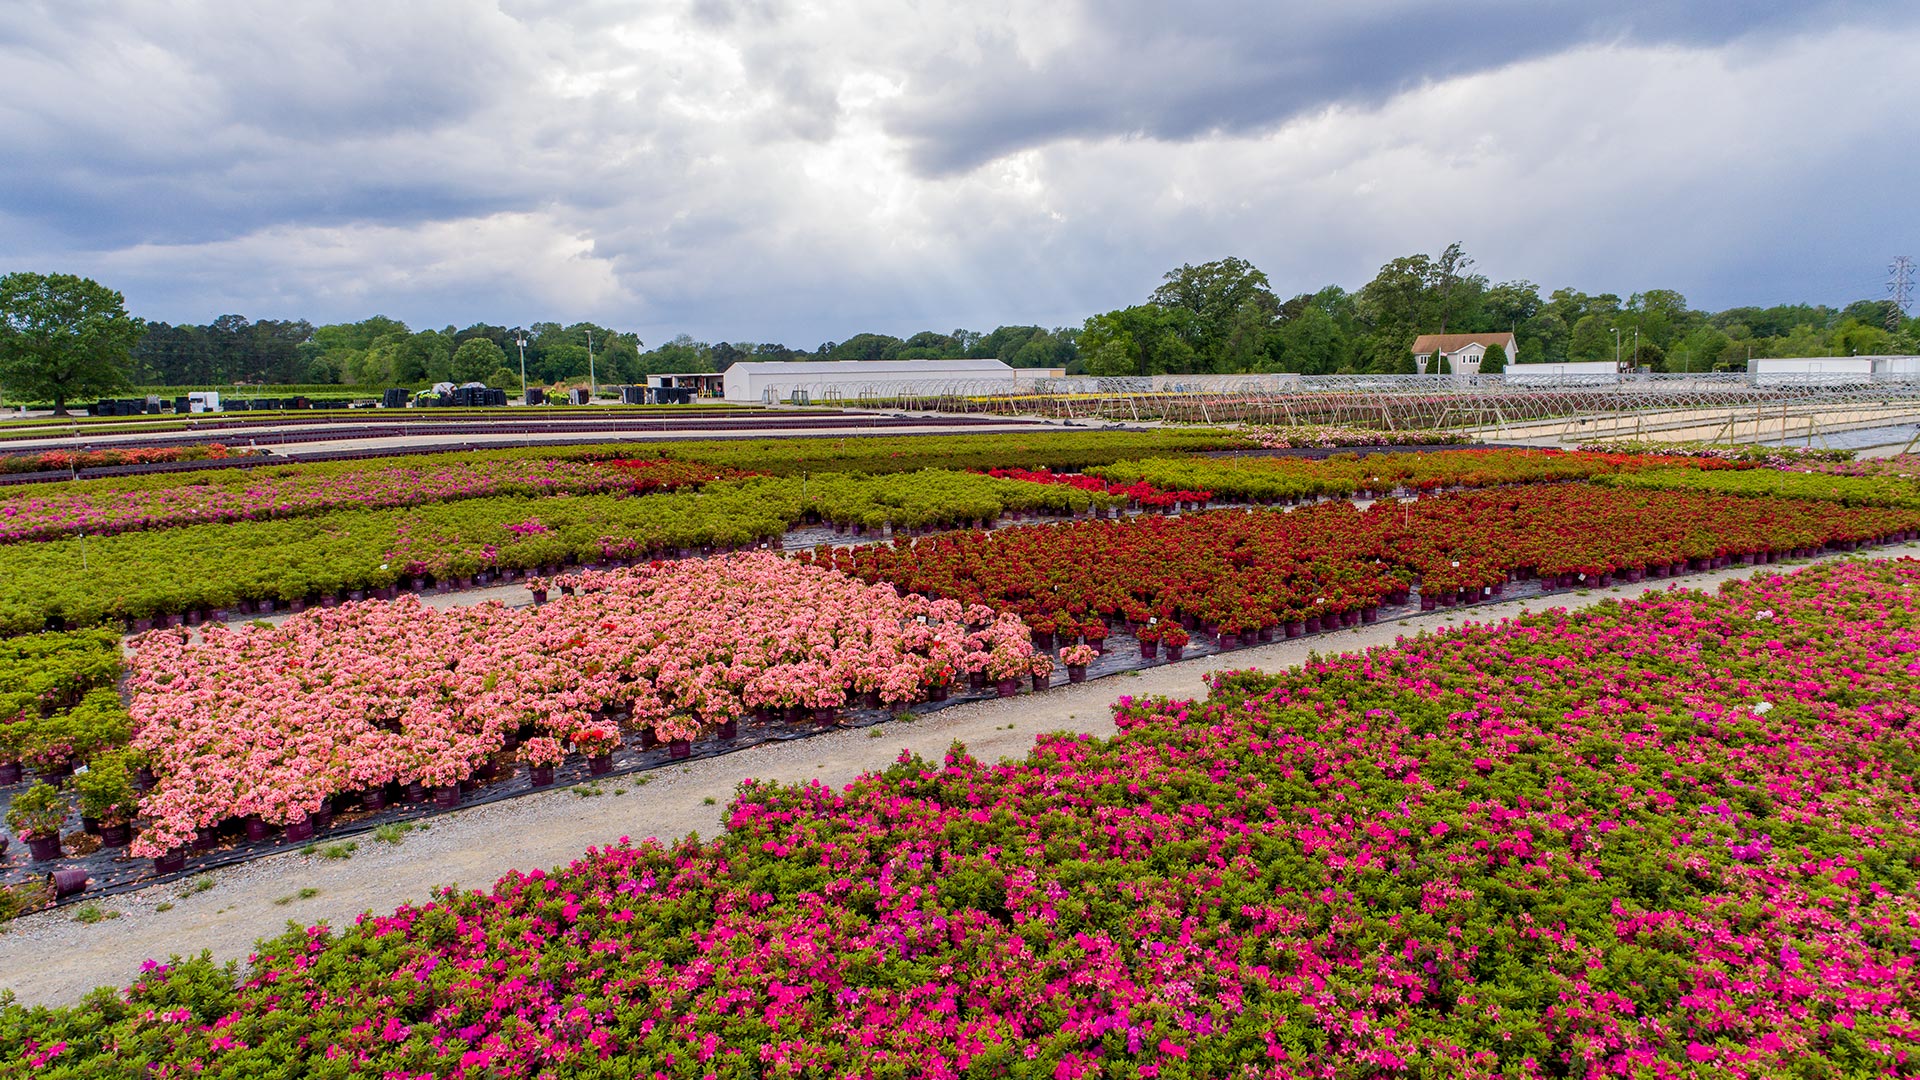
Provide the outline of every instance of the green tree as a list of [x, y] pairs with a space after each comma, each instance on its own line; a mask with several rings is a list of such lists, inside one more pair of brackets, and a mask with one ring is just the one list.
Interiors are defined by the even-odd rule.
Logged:
[[[1831, 355], [1832, 347], [1825, 334], [1812, 324], [1802, 324], [1793, 327], [1785, 334], [1777, 337], [1769, 343], [1767, 355], [1778, 357], [1822, 357]], [[1762, 355], [1757, 349], [1755, 355]]]
[[1507, 355], [1504, 346], [1496, 343], [1489, 346], [1481, 361], [1478, 370], [1480, 374], [1494, 374], [1503, 372], [1507, 364]]
[[1568, 360], [1571, 335], [1571, 328], [1558, 313], [1544, 311], [1522, 324], [1516, 336], [1517, 363], [1558, 362]]
[[1529, 281], [1503, 282], [1486, 289], [1480, 299], [1479, 312], [1481, 325], [1473, 329], [1516, 332], [1516, 328], [1539, 316], [1544, 309], [1538, 286]]
[[1188, 312], [1182, 332], [1203, 370], [1219, 372], [1249, 371], [1260, 365], [1268, 351], [1267, 337], [1274, 329], [1280, 305], [1265, 274], [1244, 259], [1230, 257], [1198, 265], [1185, 265], [1168, 272], [1150, 299], [1156, 306]]
[[451, 359], [451, 372], [453, 381], [462, 383], [485, 380], [497, 369], [507, 368], [507, 356], [494, 341], [486, 337], [472, 337], [462, 343], [454, 352]]
[[1434, 275], [1433, 260], [1423, 254], [1398, 257], [1383, 266], [1373, 279], [1354, 296], [1357, 313], [1369, 332], [1360, 357], [1370, 372], [1380, 374], [1413, 372], [1411, 345], [1420, 332], [1430, 331], [1439, 324], [1439, 314], [1429, 287]]
[[1147, 375], [1190, 370], [1195, 356], [1185, 332], [1192, 315], [1187, 309], [1145, 304], [1089, 317], [1079, 337], [1080, 356], [1089, 374], [1105, 376]]
[[1731, 341], [1728, 335], [1712, 326], [1703, 323], [1672, 347], [1669, 354], [1669, 368], [1683, 372], [1711, 370], [1714, 364], [1721, 358]]
[[1833, 353], [1843, 356], [1866, 355], [1883, 355], [1893, 351], [1894, 337], [1881, 324], [1864, 322], [1852, 317], [1842, 319], [1831, 335]]
[[1615, 359], [1616, 340], [1612, 317], [1596, 314], [1589, 314], [1582, 317], [1574, 324], [1568, 347], [1568, 358], [1574, 361], [1585, 362]]
[[1076, 342], [1079, 331], [1069, 328], [1057, 328], [1031, 336], [1006, 362], [1015, 368], [1069, 368], [1079, 356]]
[[378, 344], [388, 344], [391, 349], [391, 373], [394, 380], [403, 383], [438, 382], [450, 380], [452, 373], [452, 349], [451, 336], [435, 330], [423, 330], [395, 340], [389, 337]]
[[1664, 350], [1705, 320], [1700, 314], [1689, 309], [1684, 296], [1675, 290], [1656, 289], [1633, 295], [1627, 305], [1624, 317], [1632, 319], [1632, 325], [1639, 330], [1642, 343], [1651, 343], [1659, 346]]
[[540, 346], [537, 363], [533, 351], [529, 349], [529, 377], [554, 382], [586, 378], [590, 369], [585, 346], [562, 341]]
[[640, 359], [645, 373], [686, 373], [709, 372], [717, 370], [712, 354], [712, 347], [681, 333], [668, 342], [642, 355]]
[[1307, 374], [1327, 374], [1336, 372], [1349, 361], [1349, 344], [1343, 329], [1332, 313], [1319, 303], [1309, 303], [1299, 309], [1298, 313], [1283, 322], [1275, 333], [1275, 347], [1269, 363], [1270, 370], [1285, 371]]
[[941, 359], [958, 357], [960, 353], [958, 345], [952, 335], [945, 335], [930, 330], [917, 333], [906, 340], [897, 354], [897, 359]]
[[887, 335], [871, 333], [860, 333], [833, 347], [827, 354], [826, 360], [895, 360], [906, 345], [900, 339]]
[[1469, 272], [1475, 261], [1464, 253], [1461, 243], [1457, 241], [1448, 245], [1439, 256], [1432, 261], [1427, 284], [1433, 305], [1438, 311], [1438, 333], [1447, 333], [1450, 323], [1457, 328], [1469, 324], [1478, 308], [1480, 299], [1486, 288], [1486, 278]]
[[122, 294], [89, 279], [73, 275], [18, 272], [0, 278], [0, 388], [20, 400], [52, 400], [56, 415], [66, 415], [66, 403], [76, 397], [111, 393], [128, 385], [132, 348], [143, 332], [143, 322], [127, 314]]

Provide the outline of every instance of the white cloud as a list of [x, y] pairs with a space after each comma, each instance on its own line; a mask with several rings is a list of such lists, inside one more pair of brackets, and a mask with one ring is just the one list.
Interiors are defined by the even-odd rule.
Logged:
[[273, 227], [238, 238], [191, 245], [139, 245], [98, 256], [98, 274], [180, 289], [204, 301], [206, 311], [243, 311], [295, 319], [314, 309], [371, 314], [418, 307], [423, 298], [439, 302], [451, 314], [473, 296], [515, 309], [509, 321], [531, 323], [551, 311], [602, 310], [627, 304], [631, 298], [617, 278], [612, 261], [598, 255], [591, 235], [570, 230], [548, 213], [504, 213], [484, 217], [411, 226]]
[[[1622, 4], [1610, 23], [1507, 0], [1440, 8], [1398, 0], [1308, 11], [1203, 4], [1175, 23], [1128, 4], [922, 4], [698, 0], [683, 7], [552, 0], [307, 8], [302, 16], [236, 3], [39, 8], [26, 33], [0, 33], [0, 61], [22, 74], [22, 94], [0, 107], [0, 139], [20, 151], [0, 164], [0, 245], [24, 265], [95, 272], [151, 317], [199, 321], [223, 312], [333, 320], [385, 312], [421, 325], [593, 318], [661, 339], [677, 332], [805, 345], [858, 332], [1065, 321], [1143, 298], [1169, 266], [1237, 253], [1267, 270], [1281, 290], [1362, 284], [1387, 258], [1461, 239], [1487, 273], [1596, 290], [1677, 287], [1706, 302], [1838, 300], [1889, 253], [1885, 219], [1912, 221], [1892, 178], [1912, 170], [1915, 22], [1849, 23], [1846, 4], [1804, 5], [1835, 14], [1818, 32], [1788, 4], [1743, 5], [1753, 21], [1710, 32], [1706, 15], [1658, 33], [1652, 5]], [[1483, 38], [1494, 15], [1513, 23], [1511, 44], [1460, 68], [1404, 63], [1435, 49], [1422, 33]]]

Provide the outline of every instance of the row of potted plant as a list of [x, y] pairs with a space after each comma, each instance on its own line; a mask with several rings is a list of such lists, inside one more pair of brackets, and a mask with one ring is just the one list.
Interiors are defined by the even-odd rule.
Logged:
[[1063, 430], [1037, 427], [1030, 430], [974, 434], [782, 439], [728, 439], [665, 444], [658, 449], [662, 456], [770, 475], [795, 476], [840, 473], [876, 475], [932, 469], [977, 472], [1010, 465], [1069, 472], [1130, 458], [1248, 448], [1252, 445], [1242, 433], [1222, 428], [1158, 428], [1142, 430]]
[[574, 593], [529, 610], [489, 604], [438, 612], [410, 597], [309, 612], [275, 627], [209, 628], [197, 644], [176, 631], [155, 631], [137, 638], [130, 667], [136, 747], [148, 755], [157, 781], [140, 803], [148, 823], [133, 851], [139, 856], [166, 857], [203, 830], [235, 816], [282, 826], [306, 821], [332, 795], [396, 782], [440, 789], [470, 777], [521, 730], [572, 742], [591, 758], [609, 752], [595, 738], [620, 738], [613, 715], [666, 741], [689, 741], [707, 727], [726, 727], [753, 710], [796, 709], [815, 715], [855, 703], [897, 705], [945, 692], [957, 679], [975, 672], [995, 680], [1030, 676], [1036, 653], [1020, 620], [980, 607], [908, 596], [782, 557], [755, 553], [571, 576]]
[[405, 509], [342, 511], [286, 520], [239, 522], [0, 546], [0, 633], [27, 633], [55, 622], [71, 626], [111, 621], [128, 623], [190, 612], [230, 611], [245, 601], [273, 600], [277, 605], [317, 603], [345, 594], [475, 579], [484, 574], [523, 573], [566, 564], [744, 548], [769, 542], [811, 518], [864, 532], [916, 531], [995, 521], [1004, 514], [1070, 515], [1121, 504], [1125, 498], [964, 473], [924, 472], [908, 474], [752, 478], [632, 498], [611, 495], [507, 496], [478, 497]]
[[1892, 471], [1846, 475], [1791, 469], [1762, 469], [1731, 473], [1668, 469], [1605, 478], [1604, 483], [1620, 487], [1691, 491], [1764, 498], [1783, 498], [1827, 501], [1847, 506], [1874, 506], [1920, 509], [1920, 469], [1909, 472]]
[[1453, 603], [1496, 596], [1509, 581], [1541, 575], [1552, 587], [1607, 583], [1611, 575], [1663, 575], [1736, 559], [1786, 557], [1823, 548], [1901, 538], [1920, 533], [1920, 511], [1855, 509], [1802, 500], [1753, 500], [1664, 491], [1631, 491], [1570, 483], [1444, 494], [1409, 502], [1383, 501], [1361, 510], [1342, 500], [1285, 511], [1214, 511], [1173, 519], [1151, 518], [958, 533], [857, 548], [821, 548], [806, 557], [866, 580], [891, 582], [912, 591], [988, 605], [1021, 615], [1041, 643], [1106, 635], [1106, 626], [1125, 622], [1145, 645], [1159, 641], [1170, 623], [1230, 635], [1294, 636], [1371, 619], [1381, 604], [1404, 602], [1418, 582], [1424, 603]]
[[10, 797], [5, 824], [28, 846], [33, 861], [52, 861], [62, 856], [62, 833], [77, 806], [83, 831], [95, 836], [103, 847], [126, 846], [138, 808], [139, 779], [145, 756], [124, 746], [98, 754], [74, 771], [66, 789], [41, 779]]
[[1791, 468], [1852, 462], [1856, 451], [1844, 449], [1783, 446], [1755, 443], [1743, 444], [1688, 441], [1667, 442], [1650, 440], [1616, 439], [1588, 441], [1576, 447], [1584, 452], [1712, 458], [1777, 468]]
[[126, 743], [126, 721], [113, 688], [123, 670], [119, 634], [111, 630], [93, 629], [63, 633], [47, 633], [0, 640], [0, 785], [17, 782], [26, 766], [55, 777], [100, 749]]
[[42, 472], [73, 472], [86, 469], [123, 465], [211, 460], [250, 456], [257, 452], [247, 448], [230, 448], [220, 443], [209, 443], [204, 445], [111, 448], [79, 451], [51, 450], [26, 453], [0, 453], [0, 474], [18, 474]]
[[1249, 438], [1261, 447], [1269, 449], [1328, 449], [1352, 447], [1424, 446], [1464, 445], [1475, 440], [1461, 433], [1429, 428], [1377, 429], [1335, 425], [1250, 425], [1244, 428]]
[[1130, 507], [1152, 510], [1168, 510], [1186, 506], [1202, 506], [1212, 498], [1211, 491], [1161, 491], [1144, 482], [1117, 484], [1098, 477], [1083, 474], [1057, 473], [1047, 469], [996, 468], [988, 470], [988, 475], [1031, 483], [1065, 485], [1094, 493], [1124, 497]]
[[1573, 481], [1624, 472], [1681, 467], [1703, 470], [1752, 468], [1749, 464], [1708, 459], [1548, 450], [1476, 448], [1415, 453], [1340, 455], [1318, 460], [1293, 457], [1159, 458], [1124, 461], [1088, 469], [1088, 473], [1122, 484], [1143, 482], [1160, 489], [1207, 490], [1232, 501], [1266, 503], [1462, 488]]
[[580, 460], [518, 457], [420, 461], [400, 458], [350, 464], [288, 465], [142, 479], [138, 482], [98, 481], [0, 491], [0, 543], [51, 539], [84, 533], [97, 536], [215, 522], [247, 522], [315, 516], [340, 510], [406, 507], [504, 495], [529, 496], [675, 490], [744, 474], [699, 463], [653, 459]]
[[1899, 641], [1919, 617], [1920, 568], [1911, 562], [1825, 566], [1704, 594], [1685, 590], [1418, 638], [1277, 673], [1222, 672], [1205, 700], [1121, 698], [1115, 737], [1043, 734], [1024, 758], [982, 762], [957, 744], [940, 759], [909, 754], [846, 785], [745, 783], [714, 839], [596, 845], [568, 866], [530, 869], [343, 924], [290, 928], [236, 968], [206, 958], [151, 961], [127, 989], [65, 1009], [8, 1008], [0, 1017], [0, 1057], [45, 1080], [139, 1071], [265, 1076], [305, 1060], [338, 1075], [882, 1076], [1199, 1077], [1742, 1077], [1903, 1075], [1920, 1052], [1911, 1020], [1920, 833], [1911, 781], [1920, 671]]

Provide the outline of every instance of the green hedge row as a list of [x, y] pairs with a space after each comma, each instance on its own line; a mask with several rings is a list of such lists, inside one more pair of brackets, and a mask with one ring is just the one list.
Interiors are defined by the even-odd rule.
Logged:
[[1894, 475], [1868, 476], [1845, 476], [1764, 469], [1702, 472], [1689, 469], [1663, 469], [1599, 478], [1599, 482], [1617, 486], [1703, 492], [1739, 496], [1811, 499], [1865, 507], [1920, 508], [1920, 483], [1913, 478]]
[[458, 577], [499, 569], [527, 570], [564, 563], [705, 547], [737, 547], [775, 538], [809, 518], [871, 528], [958, 526], [1011, 512], [1064, 513], [1114, 505], [1121, 499], [1057, 485], [1038, 485], [965, 473], [926, 471], [905, 475], [871, 476], [763, 477], [711, 484], [703, 489], [640, 496], [590, 495], [479, 498], [400, 510], [345, 511], [297, 519], [202, 525], [0, 547], [0, 634], [39, 631], [55, 618], [72, 627], [150, 617], [194, 609], [228, 608], [243, 600], [293, 600], [398, 584], [408, 576]]

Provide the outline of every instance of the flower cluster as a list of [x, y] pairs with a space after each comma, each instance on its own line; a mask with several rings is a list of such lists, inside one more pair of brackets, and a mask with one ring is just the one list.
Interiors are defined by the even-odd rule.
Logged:
[[1835, 543], [1875, 540], [1920, 529], [1920, 511], [1852, 509], [1815, 501], [1742, 499], [1685, 492], [1622, 490], [1567, 483], [1452, 493], [1406, 501], [1378, 501], [1363, 511], [1342, 500], [1284, 511], [1216, 511], [1174, 519], [1145, 518], [950, 534], [881, 546], [817, 552], [811, 558], [869, 581], [889, 581], [916, 592], [991, 605], [1021, 615], [1039, 636], [1104, 637], [1108, 623], [1125, 621], [1146, 641], [1175, 619], [1238, 635], [1297, 623], [1307, 632], [1407, 595], [1417, 580], [1425, 597], [1472, 600], [1516, 578], [1566, 575], [1569, 585], [1617, 572], [1661, 574], [1710, 559], [1770, 557]]
[[1331, 448], [1349, 447], [1462, 445], [1472, 441], [1468, 436], [1455, 432], [1431, 429], [1374, 429], [1316, 425], [1284, 426], [1256, 426], [1245, 427], [1246, 435], [1257, 444], [1268, 449]]
[[1776, 468], [1794, 468], [1849, 463], [1854, 457], [1854, 450], [1782, 446], [1760, 444], [1728, 444], [1691, 441], [1671, 442], [1623, 439], [1619, 440], [1597, 440], [1581, 444], [1578, 449], [1586, 452], [1707, 458], [1761, 465]]
[[526, 740], [522, 745], [520, 751], [521, 756], [530, 766], [551, 767], [556, 766], [564, 760], [566, 751], [564, 746], [559, 740], [549, 736], [535, 736]]
[[1293, 457], [1211, 458], [1158, 458], [1123, 461], [1089, 468], [1086, 472], [1122, 484], [1143, 482], [1161, 489], [1206, 490], [1233, 500], [1266, 503], [1408, 491], [1415, 492], [1572, 481], [1651, 469], [1731, 470], [1753, 468], [1750, 464], [1718, 460], [1607, 453], [1571, 453], [1551, 450], [1465, 449], [1423, 453], [1337, 454], [1322, 460]]
[[1014, 616], [911, 596], [765, 553], [574, 576], [577, 593], [532, 610], [493, 603], [439, 612], [410, 597], [309, 612], [272, 628], [211, 626], [199, 644], [172, 630], [138, 636], [131, 666], [136, 746], [149, 754], [158, 780], [141, 805], [153, 824], [134, 848], [135, 855], [161, 855], [194, 833], [235, 816], [257, 815], [271, 824], [301, 820], [332, 795], [398, 782], [440, 786], [468, 778], [516, 731], [565, 739], [590, 756], [618, 744], [613, 712], [668, 739], [692, 739], [704, 724], [721, 724], [759, 708], [832, 709], [868, 692], [890, 705], [910, 702], [954, 670], [985, 670], [1002, 679], [1028, 673], [1034, 652], [1025, 627]]
[[31, 453], [0, 454], [0, 475], [38, 472], [72, 472], [91, 468], [124, 465], [224, 459], [248, 456], [257, 451], [246, 448], [230, 448], [218, 442], [202, 445], [159, 447], [134, 447], [79, 451], [50, 450]]
[[1920, 728], [1920, 564], [1834, 564], [1730, 586], [1719, 597], [1678, 590], [1575, 615], [1556, 611], [1310, 663], [1286, 674], [1224, 673], [1206, 701], [1120, 699], [1117, 738], [1045, 734], [1025, 759], [986, 764], [956, 745], [941, 763], [909, 756], [848, 786], [743, 784], [720, 840], [601, 848], [561, 870], [509, 874], [488, 891], [451, 891], [346, 928], [291, 928], [235, 975], [206, 959], [150, 965], [126, 993], [67, 1010], [6, 1012], [0, 1054], [49, 1080], [158, 1068], [244, 1076], [310, 1057], [336, 1075], [880, 1076], [1203, 1077], [1734, 1077], [1906, 1075], [1920, 1053], [1914, 950], [1920, 915], [1920, 807], [1914, 799], [1914, 731]]
[[345, 467], [290, 466], [142, 478], [137, 481], [84, 481], [51, 491], [23, 489], [0, 494], [0, 543], [50, 539], [80, 533], [100, 535], [209, 523], [307, 517], [341, 510], [402, 507], [494, 496], [644, 492], [694, 486], [741, 473], [683, 461], [593, 461], [519, 457], [469, 460], [443, 459], [421, 464], [398, 459]]
[[1185, 504], [1204, 504], [1213, 497], [1211, 491], [1161, 491], [1143, 482], [1117, 484], [1099, 477], [1080, 474], [1055, 473], [1047, 469], [996, 468], [987, 471], [991, 476], [1041, 484], [1063, 484], [1083, 490], [1105, 494], [1124, 496], [1131, 506], [1150, 509], [1166, 509]]

